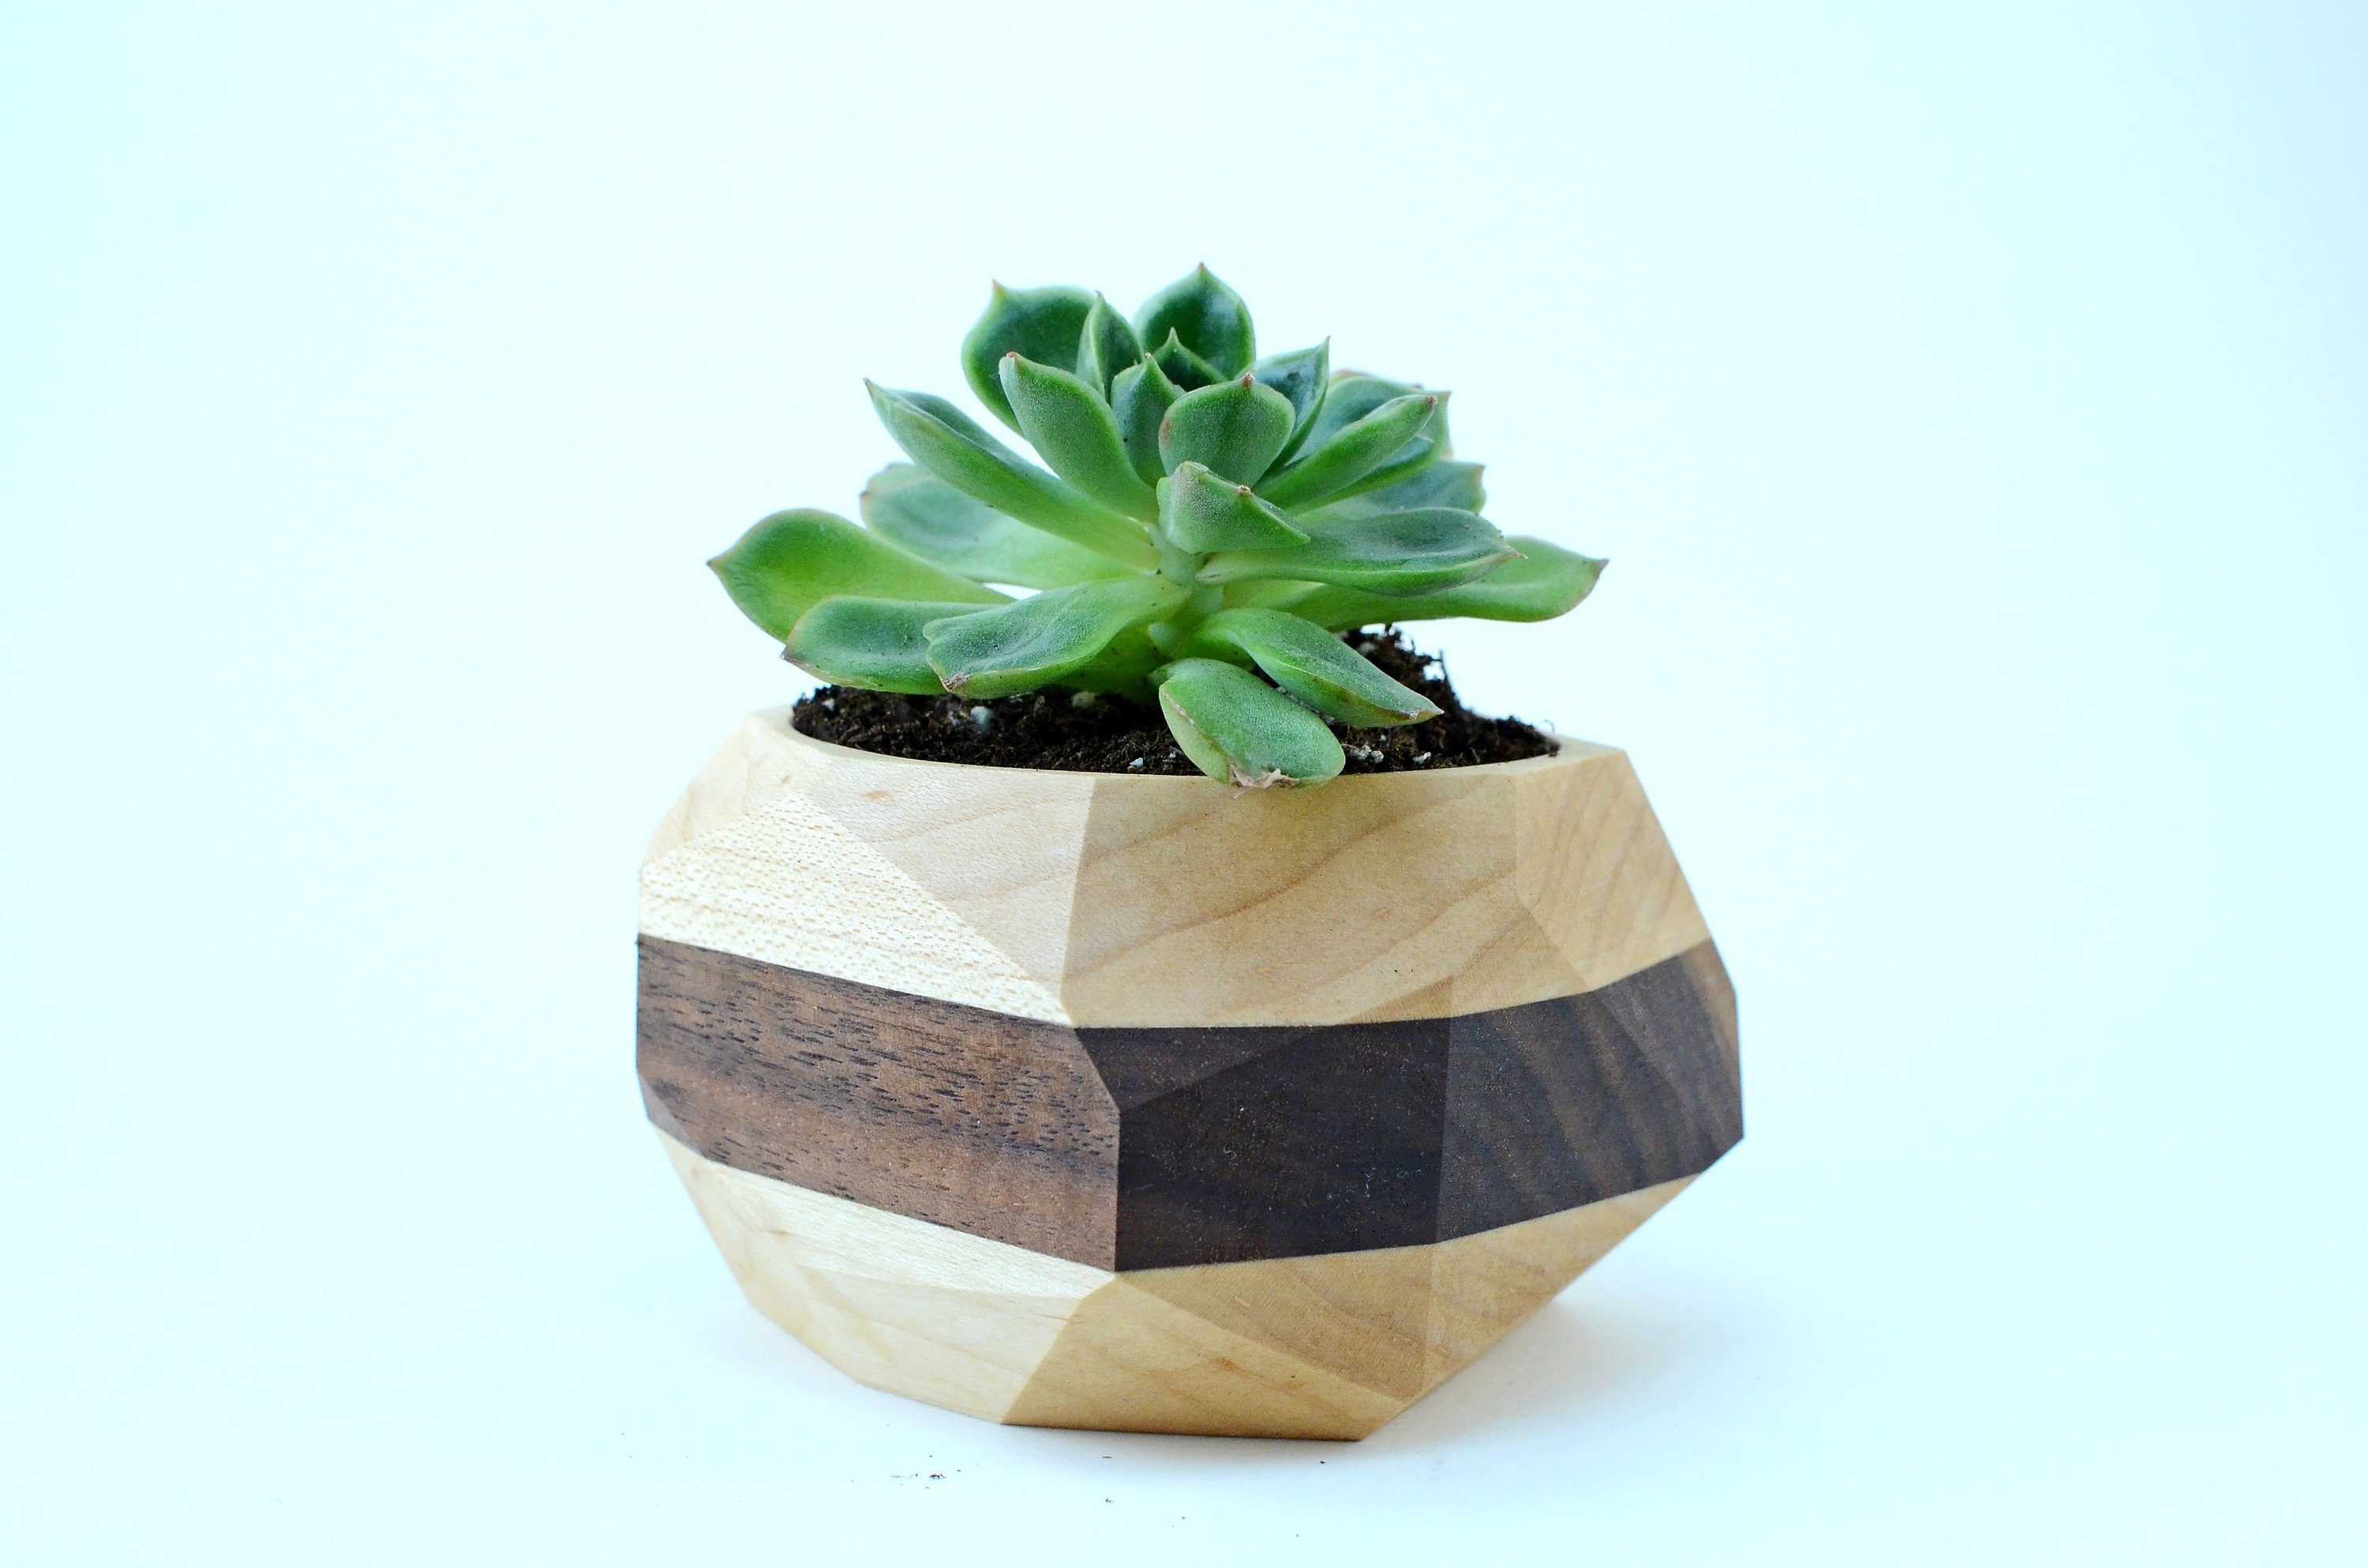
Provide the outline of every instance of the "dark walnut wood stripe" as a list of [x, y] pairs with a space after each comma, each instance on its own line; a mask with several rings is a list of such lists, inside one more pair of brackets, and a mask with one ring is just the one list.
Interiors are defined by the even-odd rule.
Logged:
[[1732, 989], [1710, 943], [1588, 994], [1452, 1019], [1439, 1221], [1440, 1239], [1489, 1229], [1701, 1172], [1741, 1139], [1743, 1130]]
[[[1707, 1169], [1742, 1133], [1731, 989], [1713, 948], [1709, 943], [1592, 993], [1455, 1017], [1304, 1028], [1078, 1031], [1121, 1107], [1118, 1266], [1141, 1268], [1411, 1244], [1446, 1240], [1600, 1200]], [[1130, 1096], [1146, 1063], [1175, 1064], [1197, 1054], [1229, 1064], [1150, 1097]]]
[[1733, 990], [1710, 943], [1588, 994], [1455, 1017], [1292, 1028], [1071, 1028], [858, 984], [644, 937], [640, 1066], [653, 1120], [712, 1160], [1105, 1268], [1143, 1268], [1349, 1251], [1452, 1239], [1700, 1173], [1742, 1136]]
[[639, 1072], [651, 1120], [679, 1142], [718, 1163], [1076, 1261], [1112, 1267], [1120, 1114], [1069, 1029], [981, 1009], [928, 999], [643, 936], [640, 940]]

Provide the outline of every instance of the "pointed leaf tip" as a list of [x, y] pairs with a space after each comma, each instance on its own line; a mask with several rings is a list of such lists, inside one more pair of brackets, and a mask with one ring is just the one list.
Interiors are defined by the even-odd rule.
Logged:
[[1291, 400], [1247, 376], [1183, 394], [1167, 413], [1160, 430], [1160, 457], [1170, 473], [1185, 461], [1198, 461], [1234, 483], [1254, 483], [1263, 478], [1289, 437], [1294, 419]]
[[1218, 376], [1228, 378], [1240, 372], [1256, 358], [1254, 328], [1247, 303], [1202, 264], [1186, 277], [1161, 290], [1144, 304], [1134, 320], [1138, 334], [1146, 345], [1160, 344], [1171, 330], [1178, 334], [1182, 347], [1212, 368]]
[[1320, 437], [1302, 456], [1264, 482], [1262, 488], [1269, 499], [1286, 507], [1312, 506], [1350, 492], [1364, 483], [1376, 485], [1397, 479], [1401, 468], [1409, 472], [1437, 457], [1437, 443], [1424, 444], [1418, 438], [1439, 415], [1440, 394], [1409, 394], [1388, 399], [1360, 417]]
[[1142, 359], [1144, 348], [1131, 322], [1110, 304], [1105, 295], [1097, 292], [1083, 322], [1075, 355], [1075, 370], [1105, 402], [1113, 400], [1115, 380], [1121, 372]]
[[997, 283], [991, 285], [990, 301], [962, 342], [960, 358], [967, 381], [983, 403], [1004, 423], [1017, 430], [1019, 425], [997, 378], [996, 368], [1006, 351], [1015, 350], [1041, 363], [1066, 366], [1074, 362], [1080, 332], [1091, 305], [1091, 296], [1082, 290], [1063, 286], [1013, 290]]
[[[1184, 344], [1178, 333], [1173, 328], [1147, 352], [1180, 392], [1197, 390], [1224, 381], [1224, 373]], [[1148, 343], [1150, 339], [1139, 336], [1137, 340]]]
[[1186, 460], [1159, 487], [1160, 522], [1167, 539], [1174, 547], [1194, 554], [1222, 550], [1270, 548], [1306, 543], [1308, 536], [1279, 509], [1258, 498], [1250, 486], [1227, 483], [1201, 462]]
[[1181, 393], [1156, 358], [1147, 355], [1112, 379], [1110, 396], [1132, 466], [1146, 483], [1155, 483], [1165, 474], [1159, 449], [1159, 427], [1165, 413]]

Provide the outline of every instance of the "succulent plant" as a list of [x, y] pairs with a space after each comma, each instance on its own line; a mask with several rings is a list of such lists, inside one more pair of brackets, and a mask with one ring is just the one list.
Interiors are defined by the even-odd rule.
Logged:
[[1417, 723], [1439, 710], [1351, 649], [1338, 634], [1360, 626], [1450, 617], [1534, 621], [1565, 614], [1588, 595], [1604, 563], [1535, 538], [1506, 537], [1482, 517], [1481, 467], [1451, 456], [1445, 392], [1329, 367], [1329, 344], [1258, 358], [1247, 305], [1204, 267], [1154, 295], [1130, 321], [1098, 293], [1067, 287], [994, 290], [960, 356], [970, 388], [1047, 466], [1032, 464], [942, 397], [866, 385], [886, 430], [912, 460], [876, 473], [861, 494], [862, 525], [811, 508], [768, 516], [710, 563], [739, 608], [801, 667], [839, 685], [905, 693], [991, 698], [1051, 687], [1159, 706], [1183, 754], [1211, 777], [1249, 786], [1314, 784], [1338, 774], [1345, 759], [1334, 727]]

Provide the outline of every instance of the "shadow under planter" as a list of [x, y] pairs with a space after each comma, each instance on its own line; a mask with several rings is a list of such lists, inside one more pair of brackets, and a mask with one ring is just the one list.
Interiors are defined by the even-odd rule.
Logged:
[[1742, 1136], [1734, 993], [1622, 754], [1570, 741], [1553, 758], [1443, 773], [1361, 776], [1294, 795], [1240, 791], [1202, 779], [1019, 773], [879, 758], [797, 736], [777, 712], [753, 715], [660, 830], [644, 873], [638, 1067], [650, 1116], [751, 1301], [847, 1370], [875, 1384], [1002, 1421], [1142, 1430], [1360, 1437], [1480, 1355]]

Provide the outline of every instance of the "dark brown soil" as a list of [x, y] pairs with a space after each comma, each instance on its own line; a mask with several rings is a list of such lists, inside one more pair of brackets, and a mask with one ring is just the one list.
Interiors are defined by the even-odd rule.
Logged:
[[[978, 702], [952, 696], [912, 697], [829, 685], [800, 699], [793, 710], [793, 725], [803, 733], [845, 746], [904, 757], [975, 765], [1070, 771], [1193, 775], [1199, 771], [1178, 750], [1159, 711], [1109, 696], [1085, 700], [1063, 687]], [[1518, 719], [1474, 716], [1460, 704], [1440, 661], [1413, 650], [1395, 629], [1349, 634], [1352, 646], [1395, 679], [1419, 692], [1442, 710], [1439, 717], [1413, 725], [1378, 729], [1334, 725], [1347, 755], [1347, 774], [1455, 767], [1547, 755], [1554, 748], [1547, 735]]]

